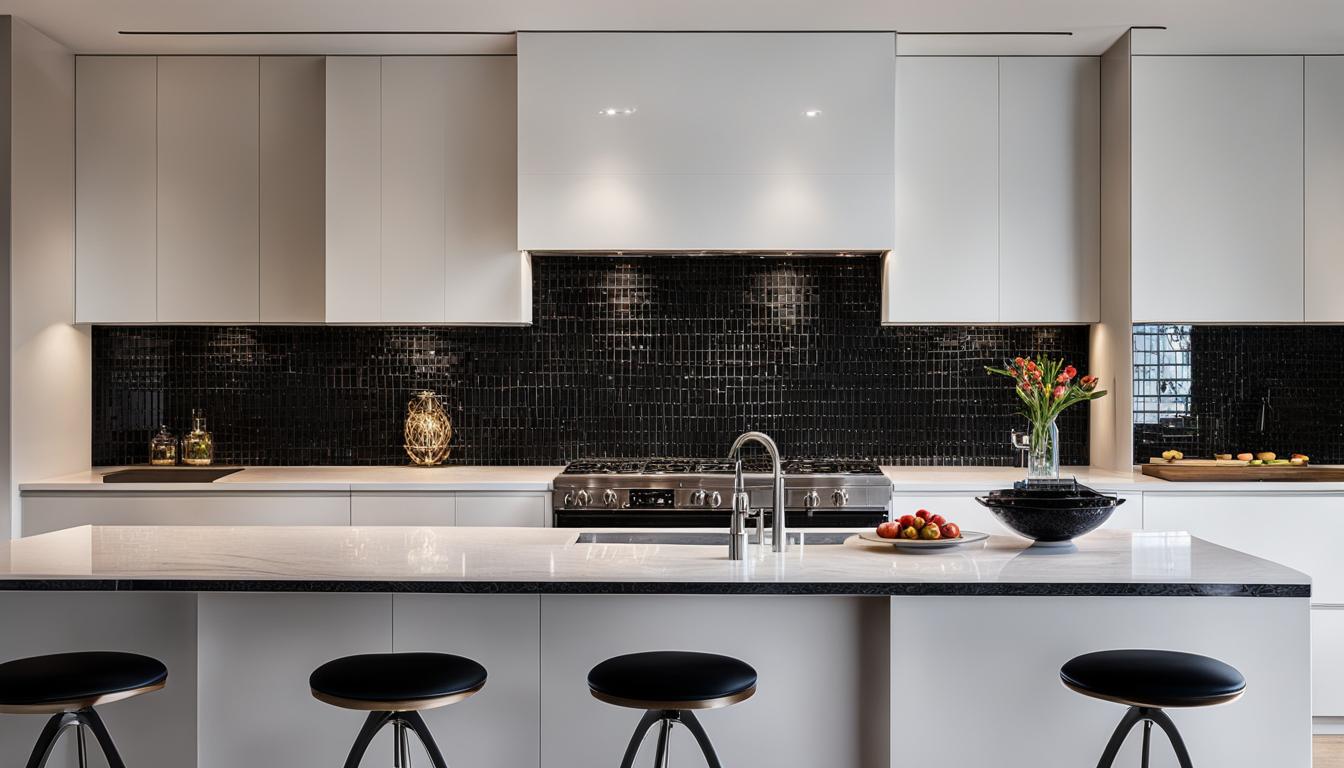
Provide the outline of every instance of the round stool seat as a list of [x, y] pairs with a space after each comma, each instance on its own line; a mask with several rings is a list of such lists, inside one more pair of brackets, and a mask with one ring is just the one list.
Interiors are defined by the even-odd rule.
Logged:
[[1096, 698], [1140, 707], [1161, 708], [1210, 706], [1231, 701], [1241, 695], [1246, 685], [1244, 677], [1233, 667], [1216, 659], [1191, 653], [1157, 650], [1112, 650], [1084, 654], [1065, 663], [1060, 672], [1063, 683], [1077, 692]]
[[438, 653], [384, 653], [359, 655], [339, 658], [321, 665], [310, 675], [310, 688], [315, 698], [335, 706], [366, 711], [407, 711], [429, 709], [457, 702], [477, 692], [484, 686], [487, 676], [485, 668], [473, 660], [454, 655]]
[[680, 651], [658, 651], [623, 655], [603, 661], [589, 672], [588, 682], [592, 695], [603, 701], [621, 706], [651, 710], [664, 709], [668, 710], [711, 709], [730, 705], [748, 699], [756, 691], [757, 673], [751, 666], [735, 658], [714, 654]]
[[167, 675], [166, 665], [155, 659], [133, 653], [97, 651], [54, 654], [13, 660], [0, 664], [0, 711], [14, 713], [53, 713], [78, 710], [160, 689], [165, 686]]

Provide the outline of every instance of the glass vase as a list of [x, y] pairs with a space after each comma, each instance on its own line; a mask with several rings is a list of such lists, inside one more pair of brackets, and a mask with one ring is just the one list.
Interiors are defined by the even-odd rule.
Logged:
[[1027, 458], [1028, 480], [1054, 480], [1059, 478], [1059, 435], [1056, 423], [1053, 419], [1048, 422], [1033, 424]]
[[213, 460], [214, 447], [213, 436], [206, 427], [205, 415], [203, 409], [193, 409], [192, 414], [193, 428], [182, 440], [181, 446], [182, 460], [184, 464], [195, 466], [209, 466]]

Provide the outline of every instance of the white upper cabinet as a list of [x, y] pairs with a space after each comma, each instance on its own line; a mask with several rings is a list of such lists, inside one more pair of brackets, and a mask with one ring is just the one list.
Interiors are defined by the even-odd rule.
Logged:
[[1303, 58], [1290, 56], [1137, 56], [1132, 63], [1132, 266], [1134, 322], [1302, 322], [1304, 318], [1304, 273]]
[[1310, 56], [1305, 60], [1305, 279], [1305, 321], [1310, 322], [1333, 323], [1344, 322], [1344, 56]]
[[515, 195], [516, 69], [511, 57], [356, 57], [327, 61], [326, 314], [329, 323], [388, 323], [518, 324], [531, 321], [531, 283], [527, 258], [516, 245]]
[[155, 222], [156, 210], [156, 59], [152, 57], [79, 57], [76, 61], [76, 323], [153, 322], [157, 319]]
[[780, 33], [526, 33], [518, 35], [518, 246], [525, 250], [887, 250], [893, 245], [894, 36], [890, 34]]
[[1100, 60], [1095, 57], [1006, 57], [999, 60], [999, 263], [1000, 321], [1007, 323], [1090, 323], [1099, 321], [1100, 215]]
[[316, 323], [324, 321], [324, 212], [325, 58], [309, 56], [261, 57], [260, 62], [260, 321], [267, 323]]
[[997, 322], [999, 318], [999, 223], [998, 60], [991, 57], [900, 57], [897, 63], [896, 146], [896, 246], [887, 258], [884, 278], [883, 321], [891, 323], [958, 323]]
[[193, 323], [259, 322], [259, 63], [256, 57], [161, 57], [158, 63], [158, 204], [157, 227], [158, 269], [158, 321]]
[[882, 321], [895, 324], [1044, 323], [1088, 323], [1097, 321], [1099, 308], [1099, 61], [1093, 57], [898, 57], [897, 68], [896, 147], [896, 246], [885, 261]]

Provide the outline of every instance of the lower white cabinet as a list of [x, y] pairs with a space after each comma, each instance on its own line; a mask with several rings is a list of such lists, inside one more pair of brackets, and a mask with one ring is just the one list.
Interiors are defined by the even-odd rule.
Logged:
[[457, 514], [456, 525], [461, 526], [491, 526], [546, 527], [548, 514], [547, 503], [549, 498], [548, 494], [516, 495], [493, 493], [459, 493], [457, 497]]
[[1319, 717], [1344, 717], [1344, 655], [1339, 652], [1344, 645], [1344, 607], [1314, 607], [1311, 612], [1312, 677], [1313, 687], [1313, 715]]
[[456, 526], [456, 499], [454, 494], [437, 492], [404, 492], [364, 493], [356, 492], [351, 494], [351, 524], [357, 526], [401, 525], [414, 526]]
[[350, 495], [343, 492], [279, 493], [214, 491], [133, 493], [99, 491], [95, 492], [51, 493], [32, 492], [23, 494], [20, 529], [22, 537], [84, 525], [348, 525], [350, 521]]
[[[909, 493], [899, 492], [894, 494], [892, 512], [897, 517], [924, 509], [936, 514], [941, 514], [950, 521], [957, 523], [963, 530], [977, 531], [997, 535], [1013, 534], [996, 519], [991, 511], [974, 500], [977, 495], [986, 495], [986, 491], [981, 493]], [[1102, 528], [1115, 529], [1143, 529], [1144, 509], [1142, 494], [1118, 494], [1126, 502], [1118, 507]]]

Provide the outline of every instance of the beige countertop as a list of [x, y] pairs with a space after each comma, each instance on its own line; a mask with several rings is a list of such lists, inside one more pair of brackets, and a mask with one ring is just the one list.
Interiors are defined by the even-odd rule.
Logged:
[[1099, 531], [1082, 538], [1071, 548], [1029, 548], [1024, 540], [1004, 536], [932, 553], [907, 554], [886, 543], [870, 543], [852, 536], [840, 544], [807, 543], [777, 554], [754, 544], [743, 561], [728, 560], [726, 545], [674, 543], [580, 543], [578, 530], [521, 528], [343, 527], [82, 526], [12, 541], [0, 547], [0, 589], [327, 591], [618, 592], [848, 594], [1096, 595], [1306, 597], [1310, 578], [1296, 570], [1177, 532]]
[[[385, 467], [249, 467], [212, 483], [103, 484], [101, 476], [119, 467], [104, 467], [19, 485], [21, 493], [90, 491], [126, 493], [130, 492], [269, 491], [279, 492], [442, 491], [548, 491], [564, 466], [449, 466], [428, 468], [393, 466]], [[1073, 477], [1098, 490], [1115, 493], [1159, 492], [1164, 493], [1344, 493], [1344, 482], [1171, 482], [1142, 475], [1139, 471], [1115, 472], [1093, 467], [1063, 467], [1061, 477]], [[980, 493], [1008, 486], [1025, 475], [1023, 469], [1007, 467], [937, 467], [883, 466], [897, 493]]]

